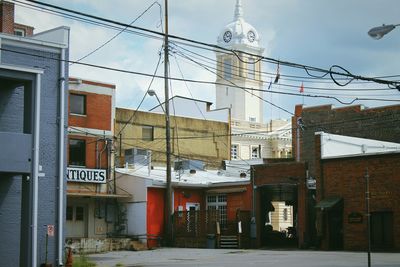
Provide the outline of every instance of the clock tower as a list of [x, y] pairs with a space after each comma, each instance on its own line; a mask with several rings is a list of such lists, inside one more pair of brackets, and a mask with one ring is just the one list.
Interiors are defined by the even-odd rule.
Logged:
[[232, 53], [224, 51], [216, 51], [217, 63], [216, 108], [222, 108], [231, 107], [232, 120], [246, 121], [259, 123], [263, 123], [263, 109], [262, 92], [253, 89], [262, 89], [263, 85], [260, 74], [261, 70], [261, 63], [258, 56], [261, 56], [264, 50], [260, 45], [260, 37], [255, 28], [244, 20], [241, 0], [237, 0], [235, 8], [234, 17], [233, 21], [224, 27], [217, 39], [218, 46], [228, 49], [242, 52]]

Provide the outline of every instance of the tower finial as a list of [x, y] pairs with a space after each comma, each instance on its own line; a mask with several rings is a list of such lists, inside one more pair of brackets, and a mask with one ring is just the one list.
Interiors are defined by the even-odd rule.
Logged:
[[234, 20], [239, 20], [237, 19], [243, 18], [243, 17], [242, 1], [241, 0], [237, 0], [236, 3], [234, 16]]

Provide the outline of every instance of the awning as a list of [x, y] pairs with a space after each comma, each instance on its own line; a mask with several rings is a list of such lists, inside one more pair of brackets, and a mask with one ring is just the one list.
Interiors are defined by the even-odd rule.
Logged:
[[206, 191], [206, 193], [211, 194], [216, 194], [233, 193], [240, 193], [245, 192], [247, 191], [246, 187], [235, 187], [231, 188], [220, 188], [210, 189]]
[[67, 192], [67, 196], [70, 197], [77, 197], [96, 198], [129, 198], [133, 196], [129, 194], [110, 194], [87, 192]]
[[327, 197], [316, 204], [315, 208], [317, 208], [323, 210], [327, 210], [332, 208], [338, 204], [342, 201], [342, 198], [340, 197]]

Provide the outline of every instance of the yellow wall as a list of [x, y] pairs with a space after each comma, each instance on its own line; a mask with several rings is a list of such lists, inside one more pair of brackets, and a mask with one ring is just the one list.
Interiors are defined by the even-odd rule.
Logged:
[[[172, 160], [179, 155], [182, 158], [198, 160], [203, 160], [209, 168], [215, 168], [220, 166], [222, 161], [230, 159], [230, 127], [228, 123], [181, 117], [177, 117], [171, 116], [170, 120], [171, 132], [171, 138]], [[124, 149], [137, 148], [152, 150], [152, 159], [153, 165], [164, 165], [165, 159], [165, 115], [141, 111], [137, 111], [133, 119], [127, 123], [135, 111], [127, 109], [117, 108], [116, 113], [115, 131], [116, 137], [116, 155], [119, 159], [121, 145], [121, 154], [120, 167], [124, 161]], [[142, 140], [142, 126], [154, 126], [154, 141], [149, 141]], [[125, 127], [120, 134], [120, 130]]]

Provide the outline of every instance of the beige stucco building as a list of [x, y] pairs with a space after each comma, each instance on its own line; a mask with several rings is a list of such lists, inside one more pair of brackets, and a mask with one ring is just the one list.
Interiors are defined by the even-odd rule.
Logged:
[[[140, 162], [140, 157], [142, 161], [140, 165], [147, 165], [149, 160], [153, 166], [165, 166], [166, 154], [165, 150], [166, 142], [165, 116], [163, 112], [152, 111], [152, 112], [137, 111], [129, 109], [117, 108], [116, 113], [115, 131], [116, 133], [116, 150], [117, 165], [122, 166]], [[171, 139], [171, 146], [172, 160], [185, 159], [202, 161], [207, 168], [219, 168], [224, 160], [230, 159], [230, 148], [231, 142], [229, 118], [229, 110], [223, 110], [225, 117], [224, 121], [207, 118], [200, 119], [189, 117], [170, 115]], [[179, 98], [187, 102], [193, 102], [194, 100]], [[212, 112], [204, 109], [202, 113]], [[151, 151], [151, 155], [147, 151]]]

